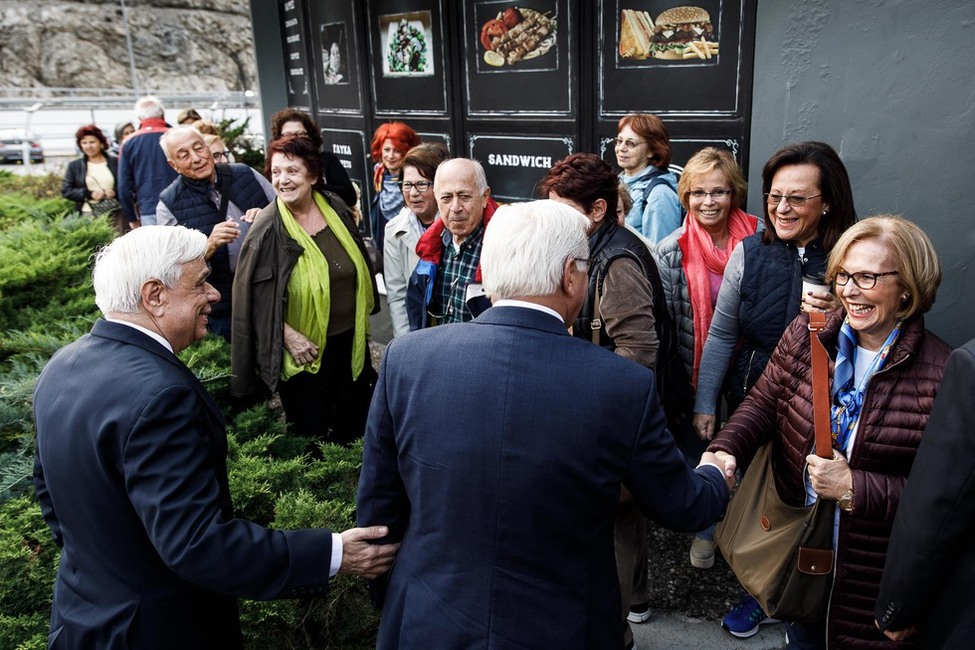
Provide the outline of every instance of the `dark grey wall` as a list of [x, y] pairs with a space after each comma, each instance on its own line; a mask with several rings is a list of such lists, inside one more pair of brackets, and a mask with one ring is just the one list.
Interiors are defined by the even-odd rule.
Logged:
[[761, 168], [770, 155], [787, 142], [815, 139], [834, 145], [850, 172], [858, 214], [862, 217], [883, 212], [900, 213], [920, 225], [930, 236], [941, 258], [944, 277], [935, 306], [927, 316], [927, 327], [955, 346], [975, 336], [975, 179], [975, 4], [968, 0], [856, 0], [758, 0], [751, 148], [749, 207], [752, 213], [761, 209]]

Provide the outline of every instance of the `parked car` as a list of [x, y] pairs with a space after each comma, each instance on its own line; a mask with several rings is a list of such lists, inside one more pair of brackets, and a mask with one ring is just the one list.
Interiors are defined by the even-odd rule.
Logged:
[[7, 130], [0, 132], [0, 163], [22, 163], [24, 158], [24, 142], [26, 138], [30, 148], [30, 159], [32, 163], [44, 163], [43, 149], [38, 139], [32, 134], [28, 133], [25, 138], [24, 130]]

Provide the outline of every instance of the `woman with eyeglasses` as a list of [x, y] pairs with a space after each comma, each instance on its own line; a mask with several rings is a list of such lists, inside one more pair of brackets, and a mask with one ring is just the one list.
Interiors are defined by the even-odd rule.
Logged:
[[355, 208], [358, 202], [358, 196], [354, 186], [339, 158], [330, 152], [323, 150], [323, 140], [321, 132], [312, 118], [304, 112], [290, 107], [277, 112], [271, 117], [271, 141], [287, 135], [308, 138], [320, 153], [322, 168], [322, 189], [334, 193], [351, 208]]
[[235, 162], [233, 155], [226, 146], [221, 136], [213, 134], [203, 134], [204, 141], [209, 148], [213, 156], [215, 163], [230, 163]]
[[623, 169], [618, 178], [628, 189], [633, 205], [626, 217], [626, 223], [655, 244], [680, 227], [682, 218], [681, 206], [677, 194], [677, 177], [667, 169], [673, 156], [667, 128], [659, 118], [651, 114], [634, 113], [625, 116], [618, 122], [618, 133], [614, 141], [617, 164]]
[[410, 278], [419, 261], [416, 248], [419, 238], [438, 217], [438, 205], [433, 188], [433, 181], [439, 164], [450, 157], [446, 146], [437, 141], [418, 145], [408, 151], [403, 161], [402, 179], [400, 185], [405, 205], [396, 216], [386, 224], [383, 253], [383, 272], [387, 293], [387, 298], [394, 337], [410, 332], [406, 303], [407, 288]]
[[[833, 439], [833, 459], [822, 459], [814, 454], [813, 393], [808, 315], [803, 313], [787, 328], [757, 383], [707, 450], [724, 457], [727, 469], [747, 464], [762, 445], [773, 439], [772, 462], [778, 494], [789, 505], [801, 507], [822, 499], [837, 502], [833, 531], [835, 575], [824, 620], [788, 624], [788, 648], [852, 648], [878, 650], [915, 646], [891, 641], [874, 624], [874, 610], [895, 514], [952, 348], [925, 328], [923, 314], [933, 305], [941, 278], [938, 257], [927, 235], [913, 223], [894, 215], [881, 215], [858, 222], [841, 235], [828, 258], [826, 278], [833, 286], [841, 308], [829, 313], [825, 329], [818, 336], [832, 361], [830, 426]], [[799, 189], [772, 184], [772, 192]]]
[[[688, 213], [684, 225], [661, 241], [656, 248], [665, 300], [676, 329], [680, 355], [693, 389], [697, 384], [702, 355], [729, 256], [740, 241], [756, 232], [758, 219], [740, 209], [746, 195], [747, 185], [735, 160], [729, 151], [708, 147], [694, 154], [686, 164], [678, 185], [678, 194]], [[713, 528], [697, 533], [690, 549], [690, 563], [697, 568], [707, 569], [714, 565]], [[696, 464], [704, 445], [691, 431], [680, 437], [690, 448], [685, 450]]]
[[[829, 292], [802, 293], [803, 275], [824, 278], [827, 257], [842, 233], [857, 221], [848, 172], [834, 149], [825, 143], [811, 141], [789, 145], [774, 154], [762, 169], [763, 193], [766, 200], [765, 231], [744, 238], [729, 257], [700, 362], [694, 409], [694, 426], [702, 440], [714, 435], [719, 394], [723, 388], [729, 414], [733, 413], [760, 376], [783, 333], [802, 310], [832, 311], [840, 305]], [[725, 616], [722, 623], [731, 633], [742, 638], [754, 635], [766, 618], [755, 600], [749, 597]]]

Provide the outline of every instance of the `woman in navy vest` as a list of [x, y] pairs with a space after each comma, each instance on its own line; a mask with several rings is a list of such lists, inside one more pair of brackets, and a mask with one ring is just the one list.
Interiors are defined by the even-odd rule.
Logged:
[[[710, 440], [714, 435], [718, 397], [723, 382], [727, 381], [728, 413], [733, 412], [761, 375], [781, 336], [801, 310], [837, 310], [841, 304], [827, 291], [802, 293], [803, 275], [824, 278], [828, 255], [844, 231], [855, 223], [856, 215], [848, 172], [832, 146], [819, 142], [805, 142], [786, 146], [771, 157], [762, 170], [763, 194], [766, 201], [765, 230], [743, 239], [729, 257], [701, 360], [695, 403], [694, 425], [701, 437]], [[750, 595], [721, 621], [732, 634], [741, 637], [752, 636], [767, 618]]]

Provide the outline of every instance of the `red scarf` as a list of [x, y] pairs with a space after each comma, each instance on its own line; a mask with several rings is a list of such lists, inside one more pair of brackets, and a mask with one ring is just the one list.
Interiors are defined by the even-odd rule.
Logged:
[[[418, 256], [422, 259], [440, 265], [443, 248], [443, 233], [446, 227], [443, 221], [438, 215], [434, 222], [427, 228], [418, 241], [415, 249]], [[485, 229], [499, 205], [493, 198], [489, 196], [484, 210], [482, 220]], [[478, 283], [482, 282], [481, 268], [478, 262], [474, 282]]]
[[756, 232], [757, 226], [757, 218], [738, 209], [730, 211], [727, 224], [729, 236], [725, 251], [718, 249], [714, 244], [710, 234], [702, 227], [692, 212], [685, 221], [685, 231], [677, 240], [682, 253], [682, 265], [687, 281], [693, 316], [694, 342], [694, 354], [692, 372], [692, 385], [696, 389], [701, 357], [713, 314], [709, 273], [723, 275], [730, 253], [742, 239]]

